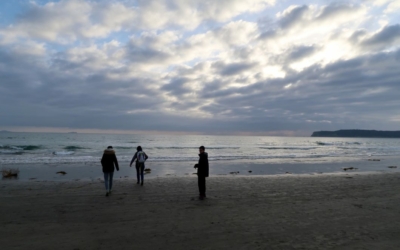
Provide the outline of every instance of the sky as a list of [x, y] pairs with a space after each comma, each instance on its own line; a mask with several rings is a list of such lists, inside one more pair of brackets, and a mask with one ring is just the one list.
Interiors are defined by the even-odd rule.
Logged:
[[0, 129], [15, 131], [147, 133], [294, 136], [310, 136], [312, 131], [348, 129], [400, 130], [400, 0], [297, 1], [257, 0], [71, 0], [49, 1], [3, 0], [0, 4]]

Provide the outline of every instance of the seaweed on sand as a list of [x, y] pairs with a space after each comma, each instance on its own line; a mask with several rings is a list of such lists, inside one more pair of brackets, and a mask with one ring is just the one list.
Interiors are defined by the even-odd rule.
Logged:
[[3, 167], [2, 172], [3, 177], [8, 178], [13, 177], [17, 177], [19, 173], [19, 169], [18, 168], [14, 169], [16, 168], [4, 168]]

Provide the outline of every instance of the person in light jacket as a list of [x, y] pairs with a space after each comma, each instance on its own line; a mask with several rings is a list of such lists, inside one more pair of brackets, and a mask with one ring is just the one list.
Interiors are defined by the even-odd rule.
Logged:
[[139, 146], [137, 147], [137, 151], [134, 155], [130, 163], [130, 168], [132, 165], [136, 158], [136, 166], [137, 180], [137, 184], [139, 184], [141, 179], [141, 186], [143, 186], [144, 178], [144, 176], [145, 162], [148, 158], [147, 154], [143, 151], [141, 146]]

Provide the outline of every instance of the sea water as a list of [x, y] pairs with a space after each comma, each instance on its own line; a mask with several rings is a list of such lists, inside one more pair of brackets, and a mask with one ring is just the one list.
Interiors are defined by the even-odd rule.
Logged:
[[[163, 166], [163, 173], [167, 173], [170, 169], [174, 174], [182, 166], [192, 166], [198, 159], [198, 149], [201, 145], [206, 146], [211, 166], [237, 166], [233, 168], [221, 168], [213, 173], [223, 173], [240, 169], [242, 165], [256, 164], [260, 167], [273, 169], [274, 164], [301, 164], [284, 170], [280, 167], [273, 173], [284, 173], [288, 170], [296, 172], [292, 169], [307, 169], [311, 164], [320, 163], [327, 165], [340, 162], [360, 161], [366, 163], [367, 159], [390, 157], [398, 157], [400, 150], [400, 139], [352, 138], [287, 137], [247, 136], [182, 135], [127, 135], [64, 133], [0, 133], [0, 166], [23, 166], [30, 165], [45, 166], [49, 164], [78, 166], [89, 165], [99, 165], [104, 149], [108, 146], [114, 146], [119, 163], [127, 166], [136, 151], [136, 147], [140, 145], [149, 157], [146, 165]], [[266, 170], [259, 173], [270, 173]], [[185, 173], [189, 172], [186, 168]]]
[[69, 134], [45, 133], [0, 133], [0, 164], [29, 163], [98, 163], [106, 146], [113, 146], [119, 160], [128, 162], [136, 151], [136, 147], [140, 145], [150, 157], [148, 161], [161, 162], [171, 162], [194, 161], [198, 159], [198, 148], [202, 145], [206, 147], [210, 161], [235, 161], [239, 160], [273, 162], [289, 162], [293, 160], [304, 162], [313, 162], [317, 159], [330, 160], [349, 158], [389, 156], [398, 156], [400, 151], [400, 139], [350, 138], [287, 137], [245, 136], [177, 135], [122, 135], [88, 134], [73, 133]]

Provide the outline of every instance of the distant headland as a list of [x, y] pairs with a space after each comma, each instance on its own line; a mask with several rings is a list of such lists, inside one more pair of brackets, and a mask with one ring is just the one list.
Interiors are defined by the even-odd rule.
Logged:
[[317, 131], [312, 133], [311, 137], [355, 137], [374, 138], [400, 138], [400, 131], [387, 131], [369, 130], [365, 130], [351, 129], [353, 130], [349, 130], [327, 131]]

